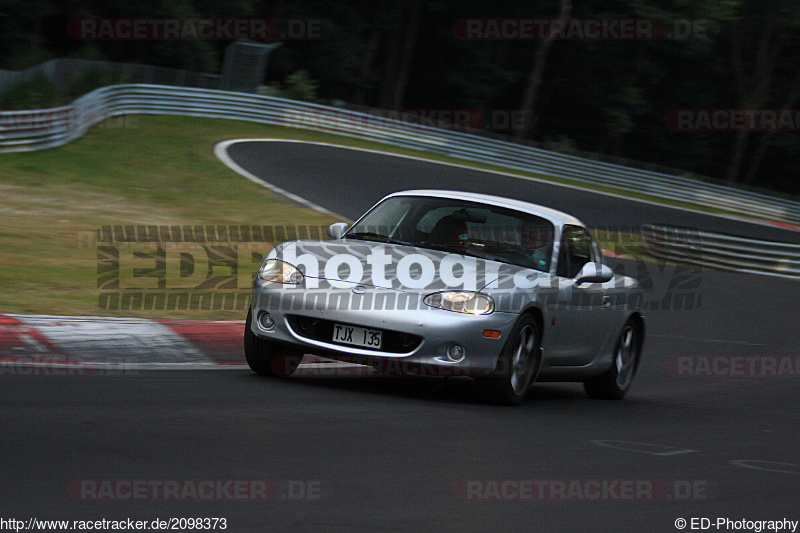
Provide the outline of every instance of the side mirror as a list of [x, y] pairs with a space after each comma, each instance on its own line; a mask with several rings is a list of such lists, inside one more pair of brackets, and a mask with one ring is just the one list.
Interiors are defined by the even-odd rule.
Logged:
[[584, 265], [575, 278], [575, 284], [579, 285], [583, 283], [604, 283], [610, 281], [613, 276], [613, 270], [605, 264], [589, 262]]
[[348, 228], [348, 224], [343, 222], [338, 222], [330, 225], [327, 231], [329, 236], [334, 239], [340, 239], [341, 237]]

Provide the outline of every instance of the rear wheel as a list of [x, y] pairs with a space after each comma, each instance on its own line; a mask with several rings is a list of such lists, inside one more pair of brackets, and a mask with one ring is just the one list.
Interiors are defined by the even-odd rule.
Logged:
[[525, 315], [517, 322], [500, 356], [497, 369], [492, 376], [480, 378], [484, 389], [489, 399], [492, 403], [503, 405], [518, 405], [527, 393], [538, 371], [540, 363], [540, 348], [541, 339], [539, 326], [533, 317], [529, 315]]
[[251, 332], [252, 312], [248, 309], [244, 334], [244, 350], [246, 359], [249, 366], [256, 373], [269, 376], [285, 377], [291, 375], [298, 367], [304, 355], [296, 352], [291, 353], [281, 344], [269, 341], [258, 337]]
[[614, 361], [611, 367], [606, 373], [599, 377], [585, 382], [584, 389], [589, 397], [602, 399], [620, 399], [624, 397], [631, 385], [638, 366], [641, 351], [642, 341], [639, 331], [634, 320], [630, 318], [623, 327], [617, 342], [615, 349]]

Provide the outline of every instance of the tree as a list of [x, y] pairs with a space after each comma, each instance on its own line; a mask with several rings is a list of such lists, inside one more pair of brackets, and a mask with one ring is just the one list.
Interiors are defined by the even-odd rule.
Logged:
[[[749, 0], [743, 4], [731, 36], [731, 62], [734, 75], [738, 107], [745, 110], [764, 109], [778, 102], [785, 109], [791, 108], [800, 97], [800, 64], [797, 60], [797, 34], [800, 29], [800, 8], [796, 3], [777, 0]], [[753, 182], [775, 131], [763, 134], [749, 168], [744, 170], [745, 161], [753, 131], [743, 130], [736, 133], [731, 155], [726, 172], [727, 181]], [[793, 74], [791, 83], [778, 84], [775, 80], [784, 75], [787, 70]], [[785, 91], [782, 97], [774, 95], [779, 91]]]
[[[396, 16], [393, 29], [390, 35], [389, 50], [384, 72], [384, 81], [382, 89], [380, 106], [386, 108], [397, 109], [403, 106], [413, 56], [415, 48], [422, 9], [421, 0], [415, 0], [411, 2], [410, 7], [406, 7], [401, 4], [395, 9]], [[396, 69], [395, 65], [400, 65]], [[407, 19], [408, 23], [404, 24]]]
[[[537, 49], [520, 108], [522, 112], [522, 126], [517, 132], [517, 138], [525, 137], [536, 128], [538, 120], [535, 111], [538, 93], [550, 49], [556, 36], [555, 29], [552, 24], [548, 35], [542, 40]], [[572, 8], [572, 4], [571, 0], [560, 0], [560, 6], [559, 13], [557, 18], [563, 20], [569, 19]]]

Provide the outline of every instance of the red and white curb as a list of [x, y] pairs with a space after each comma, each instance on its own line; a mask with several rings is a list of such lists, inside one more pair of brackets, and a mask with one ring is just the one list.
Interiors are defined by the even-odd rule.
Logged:
[[770, 224], [774, 226], [792, 231], [796, 231], [800, 232], [800, 225], [793, 224], [785, 222], [773, 221], [766, 221]]
[[133, 367], [140, 369], [179, 367], [184, 368], [204, 368], [243, 363], [241, 343], [243, 323], [219, 321], [167, 321], [136, 318], [118, 318], [79, 316], [75, 317], [44, 315], [0, 315], [0, 362], [7, 366], [20, 364], [75, 365], [96, 368], [115, 366]]
[[[80, 371], [87, 369], [112, 373], [125, 373], [142, 370], [246, 369], [242, 345], [244, 321], [180, 320], [106, 317], [0, 314], [0, 373], [30, 375], [30, 368], [44, 367]], [[299, 375], [314, 371], [323, 376], [323, 369], [333, 375], [344, 368], [360, 366], [334, 362], [308, 355], [303, 360]], [[371, 369], [362, 367], [362, 374], [371, 374]]]

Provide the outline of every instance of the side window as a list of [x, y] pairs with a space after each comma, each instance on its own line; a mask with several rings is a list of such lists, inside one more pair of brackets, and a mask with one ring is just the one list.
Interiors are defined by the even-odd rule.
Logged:
[[591, 237], [585, 228], [579, 226], [565, 225], [563, 230], [556, 274], [559, 276], [572, 278], [576, 276], [583, 266], [588, 262], [593, 261], [593, 246]]

